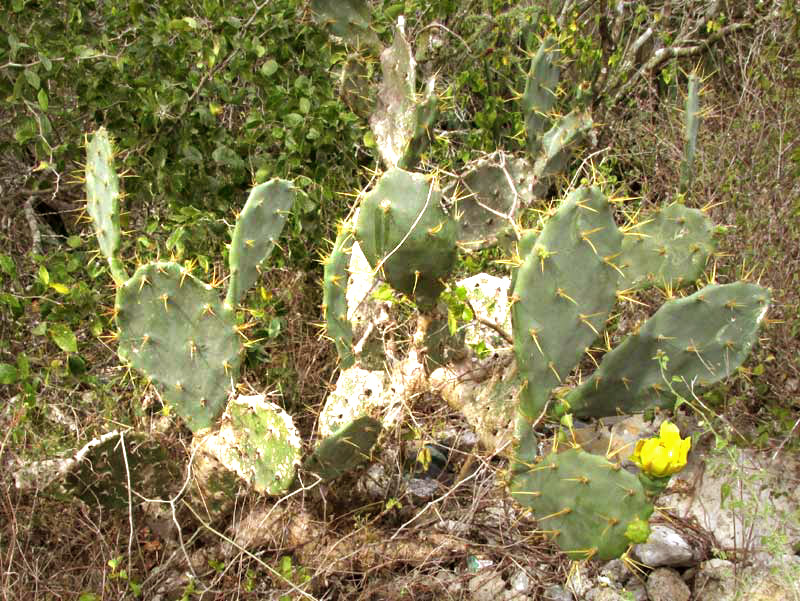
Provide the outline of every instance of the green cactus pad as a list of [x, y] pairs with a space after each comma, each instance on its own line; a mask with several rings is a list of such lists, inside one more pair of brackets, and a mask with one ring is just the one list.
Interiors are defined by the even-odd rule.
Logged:
[[560, 77], [560, 68], [558, 64], [560, 57], [560, 50], [557, 40], [551, 36], [547, 36], [542, 42], [536, 54], [532, 60], [522, 100], [522, 107], [525, 118], [527, 145], [528, 150], [531, 156], [537, 156], [542, 148], [542, 135], [551, 119], [551, 113], [556, 101], [556, 90]]
[[385, 173], [374, 188], [362, 201], [356, 228], [356, 237], [363, 252], [374, 270], [380, 266], [386, 280], [397, 290], [417, 300], [421, 307], [429, 307], [434, 305], [457, 258], [457, 224], [453, 218], [444, 213], [440, 205], [441, 192], [423, 176], [394, 168]]
[[571, 412], [580, 417], [595, 417], [637, 412], [654, 406], [671, 407], [676, 399], [674, 392], [686, 398], [692, 398], [692, 391], [714, 383], [731, 374], [746, 359], [757, 339], [758, 328], [769, 306], [769, 291], [755, 284], [738, 282], [730, 284], [708, 286], [689, 296], [667, 302], [633, 335], [629, 336], [621, 345], [605, 355], [599, 367], [592, 376], [566, 397]]
[[[130, 501], [138, 505], [141, 501], [139, 497], [128, 492], [128, 481], [138, 493], [150, 498], [166, 497], [172, 491], [181, 471], [178, 465], [156, 439], [143, 434], [130, 432], [123, 435], [116, 431], [102, 436], [83, 447], [75, 457], [62, 485], [61, 492], [70, 494], [90, 505], [100, 504], [108, 509], [123, 509], [129, 507]], [[123, 452], [123, 439], [125, 447]]]
[[572, 154], [574, 147], [582, 142], [591, 130], [594, 124], [588, 113], [579, 110], [575, 110], [556, 121], [544, 135], [542, 142], [542, 147], [534, 166], [534, 171], [538, 179], [542, 179], [554, 176], [564, 171]]
[[175, 263], [162, 262], [143, 265], [118, 289], [116, 301], [116, 318], [119, 331], [119, 357], [145, 373], [160, 393], [164, 402], [172, 406], [194, 432], [211, 426], [222, 411], [238, 375], [241, 345], [240, 336], [236, 329], [232, 310], [221, 302], [215, 289], [191, 276], [183, 267]]
[[585, 351], [604, 328], [605, 322], [616, 299], [618, 274], [613, 262], [619, 252], [622, 236], [615, 224], [606, 198], [597, 188], [580, 188], [569, 195], [546, 224], [518, 271], [512, 298], [512, 322], [515, 351], [522, 378], [527, 381], [520, 398], [520, 412], [530, 420], [536, 419], [545, 406], [551, 389], [562, 384]]
[[222, 464], [251, 484], [256, 491], [272, 495], [278, 495], [288, 490], [295, 476], [296, 469], [301, 463], [302, 443], [291, 417], [279, 406], [266, 400], [262, 395], [236, 397], [230, 402], [223, 416], [218, 437], [222, 441], [217, 454]]
[[431, 78], [428, 82], [425, 100], [415, 105], [411, 123], [410, 137], [403, 154], [398, 163], [398, 167], [408, 170], [412, 169], [419, 163], [422, 153], [430, 146], [431, 129], [439, 114], [438, 105], [438, 98], [434, 92], [435, 79]]
[[590, 454], [578, 449], [571, 449], [560, 453], [548, 455], [540, 463], [529, 465], [527, 470], [513, 474], [510, 484], [511, 494], [518, 503], [533, 510], [540, 530], [545, 533], [552, 533], [554, 540], [565, 553], [575, 560], [592, 558], [608, 560], [620, 557], [632, 543], [643, 542], [648, 535], [647, 521], [653, 510], [653, 505], [647, 500], [637, 477], [602, 457]]
[[681, 167], [680, 188], [681, 193], [687, 193], [694, 179], [694, 163], [700, 118], [699, 95], [701, 79], [693, 73], [688, 76], [688, 87], [684, 119], [684, 155]]
[[620, 282], [621, 288], [644, 289], [654, 285], [677, 289], [695, 282], [702, 275], [710, 255], [714, 252], [713, 225], [709, 218], [700, 210], [687, 208], [679, 204], [674, 204], [643, 218], [639, 225], [629, 229], [622, 243], [622, 254], [618, 262], [624, 274]]
[[353, 243], [353, 233], [347, 224], [343, 224], [340, 228], [331, 253], [324, 261], [323, 292], [323, 309], [326, 321], [327, 336], [333, 340], [339, 356], [339, 369], [346, 369], [354, 365], [354, 359], [352, 346], [353, 332], [351, 323], [347, 317], [348, 308], [346, 294], [348, 279], [348, 273], [347, 268]]
[[230, 274], [230, 281], [227, 299], [228, 305], [236, 306], [259, 277], [261, 264], [269, 257], [282, 230], [294, 201], [296, 192], [292, 182], [276, 178], [253, 188], [244, 207], [237, 220], [233, 233], [229, 256]]
[[510, 273], [510, 292], [513, 296], [519, 268], [524, 260], [530, 253], [535, 245], [539, 235], [539, 230], [535, 229], [527, 229], [521, 231], [518, 240], [514, 242], [515, 247], [514, 254], [514, 259], [511, 264]]
[[117, 285], [121, 285], [128, 277], [119, 259], [120, 243], [120, 199], [119, 178], [114, 167], [114, 154], [111, 140], [106, 128], [101, 128], [93, 134], [87, 148], [87, 160], [85, 172], [85, 184], [87, 195], [87, 212], [91, 218], [101, 252], [108, 260], [112, 275]]
[[455, 205], [455, 211], [458, 216], [460, 225], [459, 244], [462, 248], [477, 250], [489, 247], [497, 243], [499, 235], [510, 227], [513, 221], [521, 211], [529, 207], [533, 200], [532, 182], [534, 178], [532, 168], [528, 162], [520, 159], [515, 160], [508, 155], [497, 153], [479, 161], [459, 178], [459, 190]]
[[332, 480], [369, 459], [370, 451], [377, 440], [382, 428], [381, 424], [378, 420], [365, 416], [354, 420], [342, 426], [333, 434], [320, 442], [314, 452], [304, 463], [303, 468], [317, 475], [324, 480]]

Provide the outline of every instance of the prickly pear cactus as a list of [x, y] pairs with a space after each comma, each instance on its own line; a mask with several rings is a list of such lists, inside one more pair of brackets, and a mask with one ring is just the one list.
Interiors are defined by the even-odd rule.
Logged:
[[471, 250], [479, 250], [496, 244], [501, 233], [510, 228], [518, 215], [532, 204], [534, 197], [534, 176], [531, 165], [526, 161], [499, 152], [478, 161], [460, 176], [454, 189], [445, 189], [445, 195], [455, 195], [454, 210], [459, 219], [460, 230], [459, 237], [459, 246]]
[[671, 289], [677, 289], [693, 283], [700, 278], [714, 249], [713, 233], [714, 227], [709, 218], [701, 211], [675, 203], [641, 219], [638, 224], [628, 230], [622, 244], [622, 253], [618, 262], [623, 273], [620, 287], [642, 289], [652, 286], [660, 286]]
[[244, 207], [237, 220], [232, 237], [229, 259], [230, 271], [230, 282], [226, 301], [229, 306], [234, 307], [239, 303], [246, 292], [252, 287], [259, 277], [262, 263], [269, 257], [284, 226], [297, 192], [292, 183], [284, 180], [273, 179], [252, 189]]
[[328, 337], [334, 341], [339, 357], [339, 367], [343, 370], [350, 368], [354, 362], [352, 345], [353, 337], [353, 329], [347, 315], [347, 301], [346, 294], [348, 279], [347, 267], [349, 263], [354, 237], [350, 226], [346, 223], [341, 223], [338, 228], [338, 234], [331, 252], [324, 260], [323, 291], [323, 310], [326, 321], [326, 332]]
[[694, 162], [696, 151], [696, 145], [700, 120], [700, 102], [699, 102], [701, 79], [695, 72], [688, 76], [688, 88], [684, 119], [684, 138], [685, 144], [683, 161], [681, 166], [680, 185], [680, 191], [685, 194], [690, 190], [694, 177]]
[[546, 456], [538, 463], [528, 464], [526, 468], [512, 475], [510, 486], [511, 493], [517, 502], [533, 511], [541, 531], [550, 534], [561, 549], [574, 559], [596, 559], [607, 560], [619, 557], [634, 543], [646, 542], [649, 532], [647, 521], [653, 510], [637, 477], [601, 456], [593, 455], [576, 448]]
[[263, 395], [238, 396], [229, 403], [221, 420], [219, 429], [200, 439], [198, 443], [207, 453], [211, 453], [228, 471], [236, 474], [256, 491], [272, 495], [278, 495], [288, 490], [293, 481], [302, 456], [302, 442], [290, 416], [279, 406], [266, 400]]
[[122, 360], [143, 371], [155, 386], [165, 403], [174, 407], [193, 432], [210, 427], [222, 412], [237, 380], [242, 346], [240, 336], [235, 326], [233, 311], [221, 302], [217, 290], [191, 276], [185, 268], [175, 263], [163, 262], [143, 265], [118, 290], [115, 308], [119, 335], [119, 355]]
[[593, 127], [593, 122], [589, 114], [583, 111], [576, 109], [558, 120], [544, 135], [542, 141], [542, 147], [534, 166], [534, 170], [537, 176], [542, 179], [560, 174], [565, 170], [575, 147], [583, 141]]
[[457, 225], [454, 219], [445, 213], [440, 206], [441, 192], [425, 176], [394, 168], [384, 173], [375, 187], [362, 201], [356, 228], [356, 237], [363, 252], [374, 270], [380, 271], [393, 288], [416, 300], [421, 307], [430, 307], [434, 305], [457, 258]]
[[311, 456], [304, 462], [303, 468], [317, 475], [323, 480], [332, 480], [369, 459], [371, 450], [377, 440], [382, 428], [381, 423], [372, 417], [364, 416], [344, 424], [333, 434], [323, 439], [318, 445]]
[[87, 162], [85, 172], [85, 184], [87, 195], [86, 211], [92, 220], [101, 252], [108, 260], [112, 276], [118, 286], [128, 278], [119, 257], [120, 247], [120, 194], [119, 178], [114, 167], [114, 154], [112, 142], [106, 128], [100, 128], [87, 144]]
[[124, 272], [119, 256], [119, 190], [108, 134], [102, 129], [93, 135], [87, 149], [86, 185], [88, 198], [87, 206], [103, 253], [108, 259], [118, 288], [115, 306], [120, 358], [144, 372], [160, 393], [164, 402], [172, 406], [194, 432], [211, 427], [222, 412], [237, 380], [242, 346], [233, 313], [236, 304], [257, 279], [260, 266], [272, 251], [296, 192], [290, 182], [275, 179], [253, 189], [235, 227], [230, 255], [231, 283], [226, 302], [222, 303], [216, 290], [193, 277], [186, 268], [175, 263], [157, 262], [140, 266], [130, 279]]
[[522, 107], [525, 118], [528, 153], [532, 156], [538, 155], [542, 147], [542, 135], [551, 121], [551, 115], [557, 99], [556, 92], [560, 77], [560, 49], [557, 40], [552, 36], [546, 36], [532, 61], [522, 100]]
[[551, 389], [563, 384], [568, 374], [601, 331], [615, 302], [619, 272], [613, 261], [619, 253], [622, 237], [613, 220], [607, 199], [597, 188], [580, 188], [568, 196], [546, 224], [518, 271], [512, 298], [512, 320], [514, 346], [521, 377], [527, 382], [520, 397], [520, 411], [530, 422], [537, 418], [545, 406]]
[[694, 390], [714, 383], [731, 374], [749, 354], [757, 339], [757, 332], [769, 305], [769, 291], [757, 285], [743, 282], [707, 286], [687, 297], [666, 302], [635, 334], [630, 336], [619, 346], [604, 356], [599, 367], [590, 378], [566, 396], [567, 410], [577, 416], [595, 417], [642, 411], [650, 407], [668, 407], [674, 404], [677, 394], [690, 399]]

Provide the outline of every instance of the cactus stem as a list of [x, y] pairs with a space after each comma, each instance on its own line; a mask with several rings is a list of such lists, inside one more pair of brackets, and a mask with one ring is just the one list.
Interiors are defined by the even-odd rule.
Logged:
[[165, 309], [165, 312], [168, 312], [168, 307], [167, 303], [168, 303], [169, 296], [166, 292], [159, 297], [159, 299], [163, 301]]

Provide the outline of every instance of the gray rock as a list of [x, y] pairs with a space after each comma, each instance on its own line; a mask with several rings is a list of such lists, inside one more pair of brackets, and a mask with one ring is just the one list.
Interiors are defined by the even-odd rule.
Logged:
[[689, 587], [682, 580], [678, 572], [670, 568], [663, 567], [655, 570], [649, 575], [647, 582], [647, 591], [650, 597], [651, 601], [689, 601], [691, 594]]
[[678, 566], [689, 566], [697, 563], [698, 558], [689, 544], [678, 532], [668, 525], [662, 524], [657, 524], [651, 527], [651, 534], [646, 543], [635, 545], [634, 553], [638, 560], [649, 567]]
[[527, 593], [531, 591], [532, 587], [532, 581], [530, 576], [523, 570], [517, 570], [510, 579], [511, 591], [508, 591], [514, 595]]
[[544, 590], [543, 601], [574, 601], [574, 597], [572, 593], [566, 590], [562, 587], [558, 585], [553, 585]]
[[505, 589], [505, 583], [502, 577], [498, 572], [486, 570], [472, 577], [468, 583], [468, 587], [470, 594], [471, 601], [496, 601], [504, 595]]
[[625, 584], [631, 576], [631, 572], [626, 566], [624, 562], [619, 559], [615, 559], [607, 562], [600, 570], [600, 577], [605, 578], [608, 584], [613, 586]]

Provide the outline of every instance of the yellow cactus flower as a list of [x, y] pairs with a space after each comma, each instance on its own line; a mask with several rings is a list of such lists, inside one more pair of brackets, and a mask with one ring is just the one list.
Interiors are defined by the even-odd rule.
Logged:
[[681, 470], [686, 466], [688, 454], [691, 444], [690, 438], [681, 439], [679, 428], [668, 421], [664, 421], [661, 425], [658, 438], [642, 439], [638, 440], [631, 458], [646, 474], [656, 477], [664, 477], [669, 476]]

